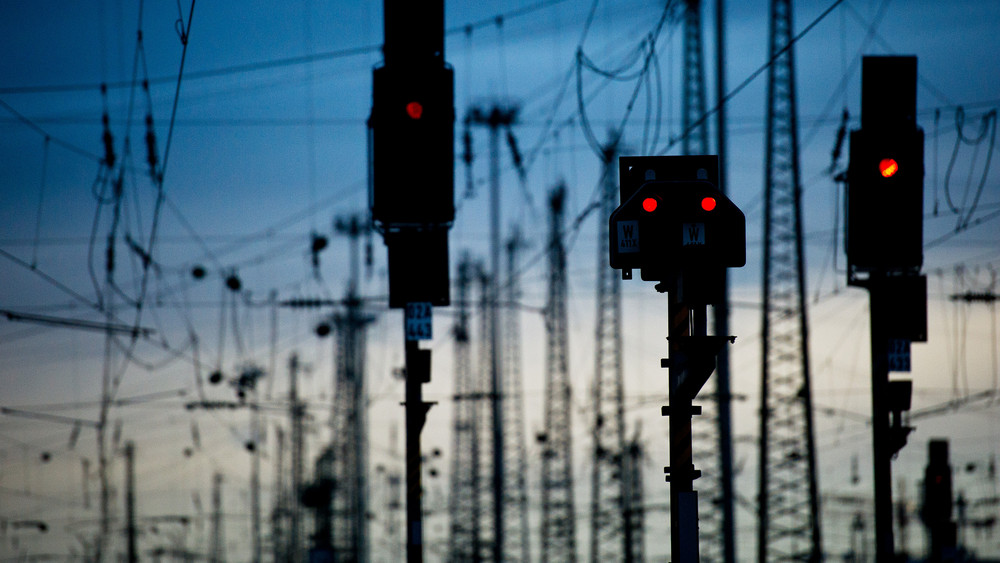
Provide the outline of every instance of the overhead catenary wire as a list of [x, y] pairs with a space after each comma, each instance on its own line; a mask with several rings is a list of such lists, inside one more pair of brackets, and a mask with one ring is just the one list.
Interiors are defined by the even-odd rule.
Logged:
[[[382, 44], [370, 44], [298, 56], [281, 58], [190, 72], [185, 76], [189, 80], [196, 80], [248, 73], [352, 57], [377, 54], [381, 51]], [[110, 89], [123, 89], [132, 87], [132, 81], [115, 81], [115, 82], [37, 85], [0, 87], [0, 95], [47, 93], [65, 93], [98, 90], [102, 85]], [[568, 0], [543, 0], [538, 2], [476, 21], [458, 25], [446, 29], [446, 35], [454, 35], [496, 25], [497, 19], [506, 20], [524, 17], [546, 8], [566, 2]], [[174, 75], [167, 75], [148, 79], [150, 84], [167, 84], [173, 82], [178, 78]], [[181, 24], [177, 30], [180, 37], [189, 32], [190, 20], [187, 31], [183, 29], [183, 14], [181, 13], [178, 20]]]
[[[994, 149], [996, 145], [997, 117], [997, 110], [993, 109], [982, 115], [978, 133], [970, 137], [965, 134], [965, 110], [960, 106], [955, 110], [955, 119], [956, 139], [950, 160], [946, 169], [943, 189], [946, 201], [952, 213], [958, 216], [954, 231], [960, 231], [968, 228], [970, 220], [975, 212], [984, 189], [990, 168]], [[970, 166], [967, 185], [961, 203], [957, 204], [952, 198], [951, 187], [951, 180], [960, 147], [964, 144], [970, 145], [976, 148]], [[977, 186], [970, 202], [970, 189], [980, 145], [988, 138], [986, 160]]]
[[[624, 128], [634, 108], [635, 103], [645, 81], [650, 79], [649, 75], [650, 65], [655, 58], [656, 46], [668, 17], [672, 13], [673, 0], [667, 2], [656, 25], [635, 49], [636, 54], [646, 52], [641, 69], [633, 75], [626, 74], [625, 69], [632, 65], [624, 66], [608, 71], [602, 71], [590, 62], [583, 50], [582, 46], [578, 47], [576, 54], [577, 62], [576, 74], [577, 78], [577, 112], [584, 135], [592, 149], [599, 158], [604, 158], [607, 147], [597, 140], [588, 119], [583, 95], [582, 70], [585, 67], [598, 71], [607, 78], [626, 81], [634, 79], [636, 83], [621, 119], [616, 128], [611, 129], [612, 138], [607, 145], [616, 147], [624, 134]], [[652, 100], [648, 100], [646, 104], [652, 104]]]
[[53, 143], [62, 147], [69, 151], [96, 162], [103, 161], [101, 157], [68, 141], [52, 135], [32, 120], [28, 118], [4, 101], [0, 99], [0, 107], [2, 107], [19, 121], [35, 131]]

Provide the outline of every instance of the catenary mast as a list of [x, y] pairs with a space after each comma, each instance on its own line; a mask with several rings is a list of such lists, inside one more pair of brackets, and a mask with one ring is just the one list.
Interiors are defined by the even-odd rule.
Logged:
[[569, 378], [566, 255], [566, 250], [563, 243], [565, 187], [561, 185], [550, 192], [550, 231], [547, 246], [549, 265], [548, 294], [544, 313], [546, 334], [546, 367], [544, 433], [538, 437], [542, 468], [541, 483], [541, 562], [576, 562], [576, 544], [571, 415], [572, 407], [572, 391]]
[[820, 561], [822, 557], [809, 367], [805, 275], [794, 66], [791, 0], [770, 0], [769, 58], [774, 62], [768, 69], [765, 185], [764, 262], [762, 328], [762, 363], [760, 425], [760, 458], [758, 522], [758, 563], [785, 561]]

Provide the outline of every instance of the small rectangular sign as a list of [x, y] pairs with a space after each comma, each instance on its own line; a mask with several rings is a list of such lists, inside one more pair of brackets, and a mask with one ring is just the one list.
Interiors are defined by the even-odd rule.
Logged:
[[617, 251], [620, 253], [639, 253], [638, 220], [617, 221], [618, 240]]
[[433, 308], [431, 302], [413, 302], [406, 304], [405, 313], [405, 336], [406, 340], [428, 340], [432, 339], [432, 312]]
[[889, 339], [887, 352], [888, 362], [888, 371], [893, 372], [911, 372], [911, 341], [904, 339]]
[[683, 246], [698, 245], [705, 245], [705, 227], [704, 223], [683, 223]]

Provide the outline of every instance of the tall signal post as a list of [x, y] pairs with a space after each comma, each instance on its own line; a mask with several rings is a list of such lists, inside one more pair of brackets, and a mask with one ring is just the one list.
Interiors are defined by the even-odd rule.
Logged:
[[[927, 340], [926, 299], [926, 276], [920, 274], [923, 257], [923, 132], [916, 124], [917, 58], [912, 56], [885, 57], [864, 57], [862, 63], [862, 110], [861, 127], [850, 134], [850, 163], [848, 168], [846, 249], [848, 265], [848, 284], [865, 288], [870, 293], [870, 315], [873, 469], [875, 508], [876, 562], [885, 563], [895, 560], [892, 505], [891, 458], [905, 445], [910, 428], [903, 424], [903, 412], [909, 410], [913, 381], [889, 378], [889, 373], [895, 371], [910, 372], [910, 344]], [[892, 228], [886, 228], [885, 209], [892, 209]]]
[[371, 189], [370, 204], [373, 226], [382, 233], [388, 252], [390, 308], [404, 309], [406, 442], [407, 558], [410, 563], [423, 561], [423, 522], [421, 502], [420, 435], [430, 405], [422, 400], [422, 385], [431, 379], [431, 351], [421, 349], [418, 342], [432, 338], [432, 307], [449, 305], [448, 232], [454, 219], [454, 75], [444, 58], [444, 0], [416, 3], [403, 0], [384, 0], [384, 63], [373, 71], [373, 105], [370, 120]]
[[820, 562], [821, 556], [820, 519], [811, 396], [800, 180], [793, 48], [791, 0], [770, 0], [769, 56], [773, 63], [768, 69], [766, 147], [762, 336], [762, 365], [760, 421], [758, 513], [758, 562], [785, 561]]
[[671, 559], [678, 563], [695, 563], [699, 562], [698, 519], [698, 495], [693, 483], [702, 473], [695, 467], [692, 455], [692, 418], [702, 410], [692, 402], [715, 369], [717, 353], [734, 337], [722, 335], [707, 336], [707, 305], [717, 303], [724, 293], [724, 279], [720, 273], [728, 267], [742, 267], [746, 261], [745, 217], [741, 211], [718, 190], [718, 162], [715, 156], [700, 155], [671, 157], [624, 157], [620, 158], [622, 203], [609, 217], [610, 266], [621, 271], [622, 279], [632, 279], [633, 270], [640, 270], [643, 281], [657, 281], [656, 291], [668, 293], [668, 358], [661, 360], [661, 367], [669, 368], [669, 405], [663, 407], [662, 414], [669, 417], [669, 466], [664, 468], [670, 488]]

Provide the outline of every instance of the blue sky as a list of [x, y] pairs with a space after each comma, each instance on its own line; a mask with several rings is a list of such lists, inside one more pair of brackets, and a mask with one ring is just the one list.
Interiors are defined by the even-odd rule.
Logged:
[[[333, 218], [363, 212], [366, 206], [365, 122], [371, 107], [371, 68], [380, 61], [382, 2], [197, 3], [146, 2], [8, 2], [0, 25], [0, 202], [0, 309], [95, 321], [112, 210], [99, 171], [103, 113], [106, 107], [119, 161], [127, 161], [115, 273], [118, 318], [156, 330], [154, 338], [136, 343], [131, 361], [115, 350], [122, 398], [165, 392], [187, 393], [112, 409], [124, 437], [138, 443], [143, 511], [193, 513], [192, 493], [207, 507], [211, 471], [225, 471], [233, 516], [226, 537], [245, 550], [247, 533], [247, 413], [184, 411], [182, 404], [197, 397], [196, 379], [219, 367], [230, 376], [249, 361], [276, 370], [261, 385], [274, 406], [283, 400], [288, 355], [295, 350], [311, 368], [303, 384], [314, 411], [311, 452], [325, 442], [331, 391], [331, 343], [312, 336], [322, 312], [281, 309], [272, 360], [270, 291], [282, 298], [343, 295], [348, 273], [346, 239], [332, 232]], [[833, 238], [839, 191], [827, 171], [842, 108], [849, 109], [853, 128], [860, 118], [860, 54], [915, 54], [919, 63], [918, 120], [926, 133], [925, 270], [929, 275], [930, 342], [914, 346], [914, 410], [996, 389], [997, 318], [987, 304], [953, 304], [949, 294], [988, 289], [1000, 255], [1000, 203], [990, 125], [983, 117], [1000, 104], [1000, 76], [996, 64], [1000, 1], [844, 1], [795, 46], [810, 306], [815, 402], [838, 415], [817, 414], [822, 488], [828, 495], [870, 496], [866, 294], [844, 286], [844, 256]], [[590, 1], [448, 3], [446, 58], [455, 69], [458, 121], [470, 105], [505, 101], [522, 107], [514, 133], [531, 163], [523, 189], [504, 151], [502, 219], [505, 231], [516, 222], [527, 236], [526, 263], [542, 250], [546, 227], [545, 193], [559, 181], [568, 183], [570, 219], [585, 210], [595, 194], [600, 166], [580, 127], [573, 70], [577, 47], [605, 69], [623, 64], [660, 19], [663, 2], [597, 1], [593, 24], [584, 36]], [[94, 433], [85, 428], [70, 449], [72, 425], [7, 416], [0, 420], [0, 519], [49, 521], [53, 530], [43, 538], [23, 530], [0, 540], [0, 555], [19, 554], [13, 538], [32, 553], [81, 549], [72, 532], [97, 513], [83, 507], [82, 459], [95, 460]], [[759, 404], [759, 322], [765, 78], [761, 75], [733, 97], [729, 106], [729, 196], [747, 213], [748, 267], [733, 273], [734, 391], [747, 398], [736, 405], [741, 494], [749, 500], [756, 494], [755, 411]], [[105, 352], [103, 333], [0, 320], [0, 405], [95, 421]], [[666, 427], [656, 408], [666, 384], [657, 359], [664, 354], [666, 303], [646, 283], [624, 284], [626, 393], [630, 428], [640, 420], [648, 454], [650, 503], [668, 495], [657, 470], [666, 462]], [[569, 256], [578, 486], [585, 491], [586, 399], [592, 375], [593, 299], [598, 221], [592, 213], [581, 223]], [[895, 465], [912, 499], [930, 436], [949, 436], [955, 462], [981, 464], [996, 456], [999, 418], [994, 404], [983, 411], [965, 407], [922, 420]], [[369, 376], [372, 467], [397, 463], [390, 454], [389, 427], [399, 424], [401, 384], [390, 373], [402, 362], [400, 314], [382, 310], [370, 333]], [[641, 152], [646, 114], [662, 118], [657, 153], [680, 131], [680, 26], [672, 18], [656, 41], [660, 88], [642, 89], [623, 136], [631, 151]], [[487, 135], [475, 130], [474, 192], [467, 198], [464, 166], [456, 162], [457, 219], [451, 233], [452, 265], [462, 249], [487, 256]], [[766, 61], [767, 2], [727, 2], [727, 88], [736, 88]], [[435, 328], [435, 376], [426, 393], [440, 402], [428, 422], [424, 443], [446, 449], [451, 445], [449, 312], [439, 311]], [[165, 190], [141, 316], [127, 303], [142, 292], [142, 265], [125, 244], [126, 234], [147, 249], [157, 206], [145, 159], [145, 115], [153, 115]], [[599, 138], [622, 119], [635, 82], [606, 83], [598, 74], [582, 73], [587, 113]], [[542, 323], [536, 314], [523, 317], [528, 436], [541, 428]], [[824, 512], [831, 555], [847, 547], [847, 509], [831, 500]], [[365, 296], [386, 295], [384, 246], [374, 237], [372, 267], [362, 282]], [[521, 279], [526, 304], [544, 303], [544, 260], [535, 260]], [[164, 157], [183, 47], [175, 23], [192, 19], [169, 154]], [[812, 0], [795, 3], [795, 30], [814, 22], [833, 2]], [[332, 237], [316, 275], [308, 249], [312, 232]], [[709, 105], [713, 103], [711, 12], [704, 13]], [[981, 472], [957, 476], [972, 495], [991, 494]], [[957, 143], [956, 110], [964, 107], [964, 137], [973, 139], [986, 122], [983, 143]], [[224, 290], [223, 280], [236, 273], [245, 289], [238, 297]], [[443, 539], [444, 516], [431, 517], [429, 538]], [[232, 400], [231, 387], [207, 387], [210, 399]], [[650, 537], [666, 530], [666, 515], [651, 516]], [[851, 484], [849, 469], [854, 458], [860, 462], [860, 484]], [[741, 512], [740, 530], [752, 534], [750, 513]], [[204, 281], [189, 276], [195, 264], [209, 271]], [[142, 26], [142, 57], [136, 60], [138, 27]], [[994, 540], [979, 547], [995, 555], [1000, 547]], [[661, 557], [668, 548], [655, 544], [648, 553]], [[200, 545], [197, 530], [190, 531], [188, 546]], [[139, 85], [150, 78], [150, 102]], [[559, 126], [543, 137], [549, 118]], [[954, 232], [966, 215], [971, 227]], [[977, 207], [970, 206], [984, 177]], [[446, 478], [430, 485], [446, 491]]]

